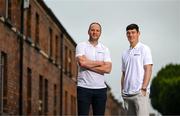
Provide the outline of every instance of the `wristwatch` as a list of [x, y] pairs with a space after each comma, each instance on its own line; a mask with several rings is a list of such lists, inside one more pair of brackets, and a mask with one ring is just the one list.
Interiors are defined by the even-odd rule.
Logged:
[[148, 90], [146, 89], [148, 88], [144, 87], [142, 88], [141, 89], [141, 90], [146, 91]]

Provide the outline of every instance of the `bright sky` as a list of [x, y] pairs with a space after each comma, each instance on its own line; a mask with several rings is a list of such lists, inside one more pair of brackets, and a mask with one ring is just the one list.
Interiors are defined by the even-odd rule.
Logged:
[[112, 90], [112, 92], [116, 99], [121, 100], [120, 87], [121, 65], [121, 57], [123, 50], [127, 49], [129, 46], [126, 36], [126, 32], [125, 30], [126, 26], [132, 23], [135, 23], [139, 25], [141, 33], [140, 41], [148, 45], [151, 49], [154, 64], [153, 71], [153, 77], [156, 76], [157, 72], [163, 67], [167, 64], [172, 63], [180, 63], [180, 0], [44, 0], [48, 6], [54, 13], [64, 27], [71, 36], [77, 43], [88, 40], [88, 35], [87, 31], [90, 23], [96, 21], [101, 24], [103, 29], [100, 41], [106, 45], [110, 49], [112, 60], [113, 66], [112, 73], [106, 76], [107, 83], [108, 83]]

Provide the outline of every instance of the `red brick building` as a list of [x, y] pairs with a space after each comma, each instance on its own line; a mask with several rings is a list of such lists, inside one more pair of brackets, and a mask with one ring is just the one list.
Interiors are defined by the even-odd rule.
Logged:
[[53, 13], [46, 5], [42, 0], [0, 0], [0, 114], [10, 114], [37, 115], [46, 114], [50, 115], [69, 114], [77, 115], [76, 90], [76, 83], [77, 67], [75, 59], [75, 50], [76, 44], [75, 42], [58, 20]]
[[1, 76], [1, 98], [1, 103], [1, 108], [0, 112], [3, 114], [51, 114], [76, 114], [76, 79], [77, 67], [75, 62], [74, 53], [76, 44], [64, 28], [44, 2], [40, 0], [30, 0], [27, 8], [22, 8], [22, 0], [0, 0], [0, 32], [1, 30], [0, 39], [0, 56], [1, 68], [0, 72]]

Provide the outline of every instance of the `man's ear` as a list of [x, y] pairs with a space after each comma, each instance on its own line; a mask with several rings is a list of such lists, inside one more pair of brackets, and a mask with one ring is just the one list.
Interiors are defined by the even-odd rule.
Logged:
[[140, 35], [141, 34], [139, 30], [138, 34]]
[[90, 35], [90, 30], [88, 30], [88, 35]]

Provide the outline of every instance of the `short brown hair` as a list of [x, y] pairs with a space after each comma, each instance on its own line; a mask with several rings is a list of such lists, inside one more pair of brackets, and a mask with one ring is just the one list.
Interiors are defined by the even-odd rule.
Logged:
[[89, 26], [89, 30], [87, 31], [89, 31], [92, 25], [95, 24], [99, 25], [100, 29], [101, 32], [102, 28], [100, 24], [101, 23], [95, 22], [91, 23]]
[[137, 31], [138, 32], [139, 32], [139, 28], [137, 24], [131, 24], [126, 27], [126, 31], [136, 29]]

